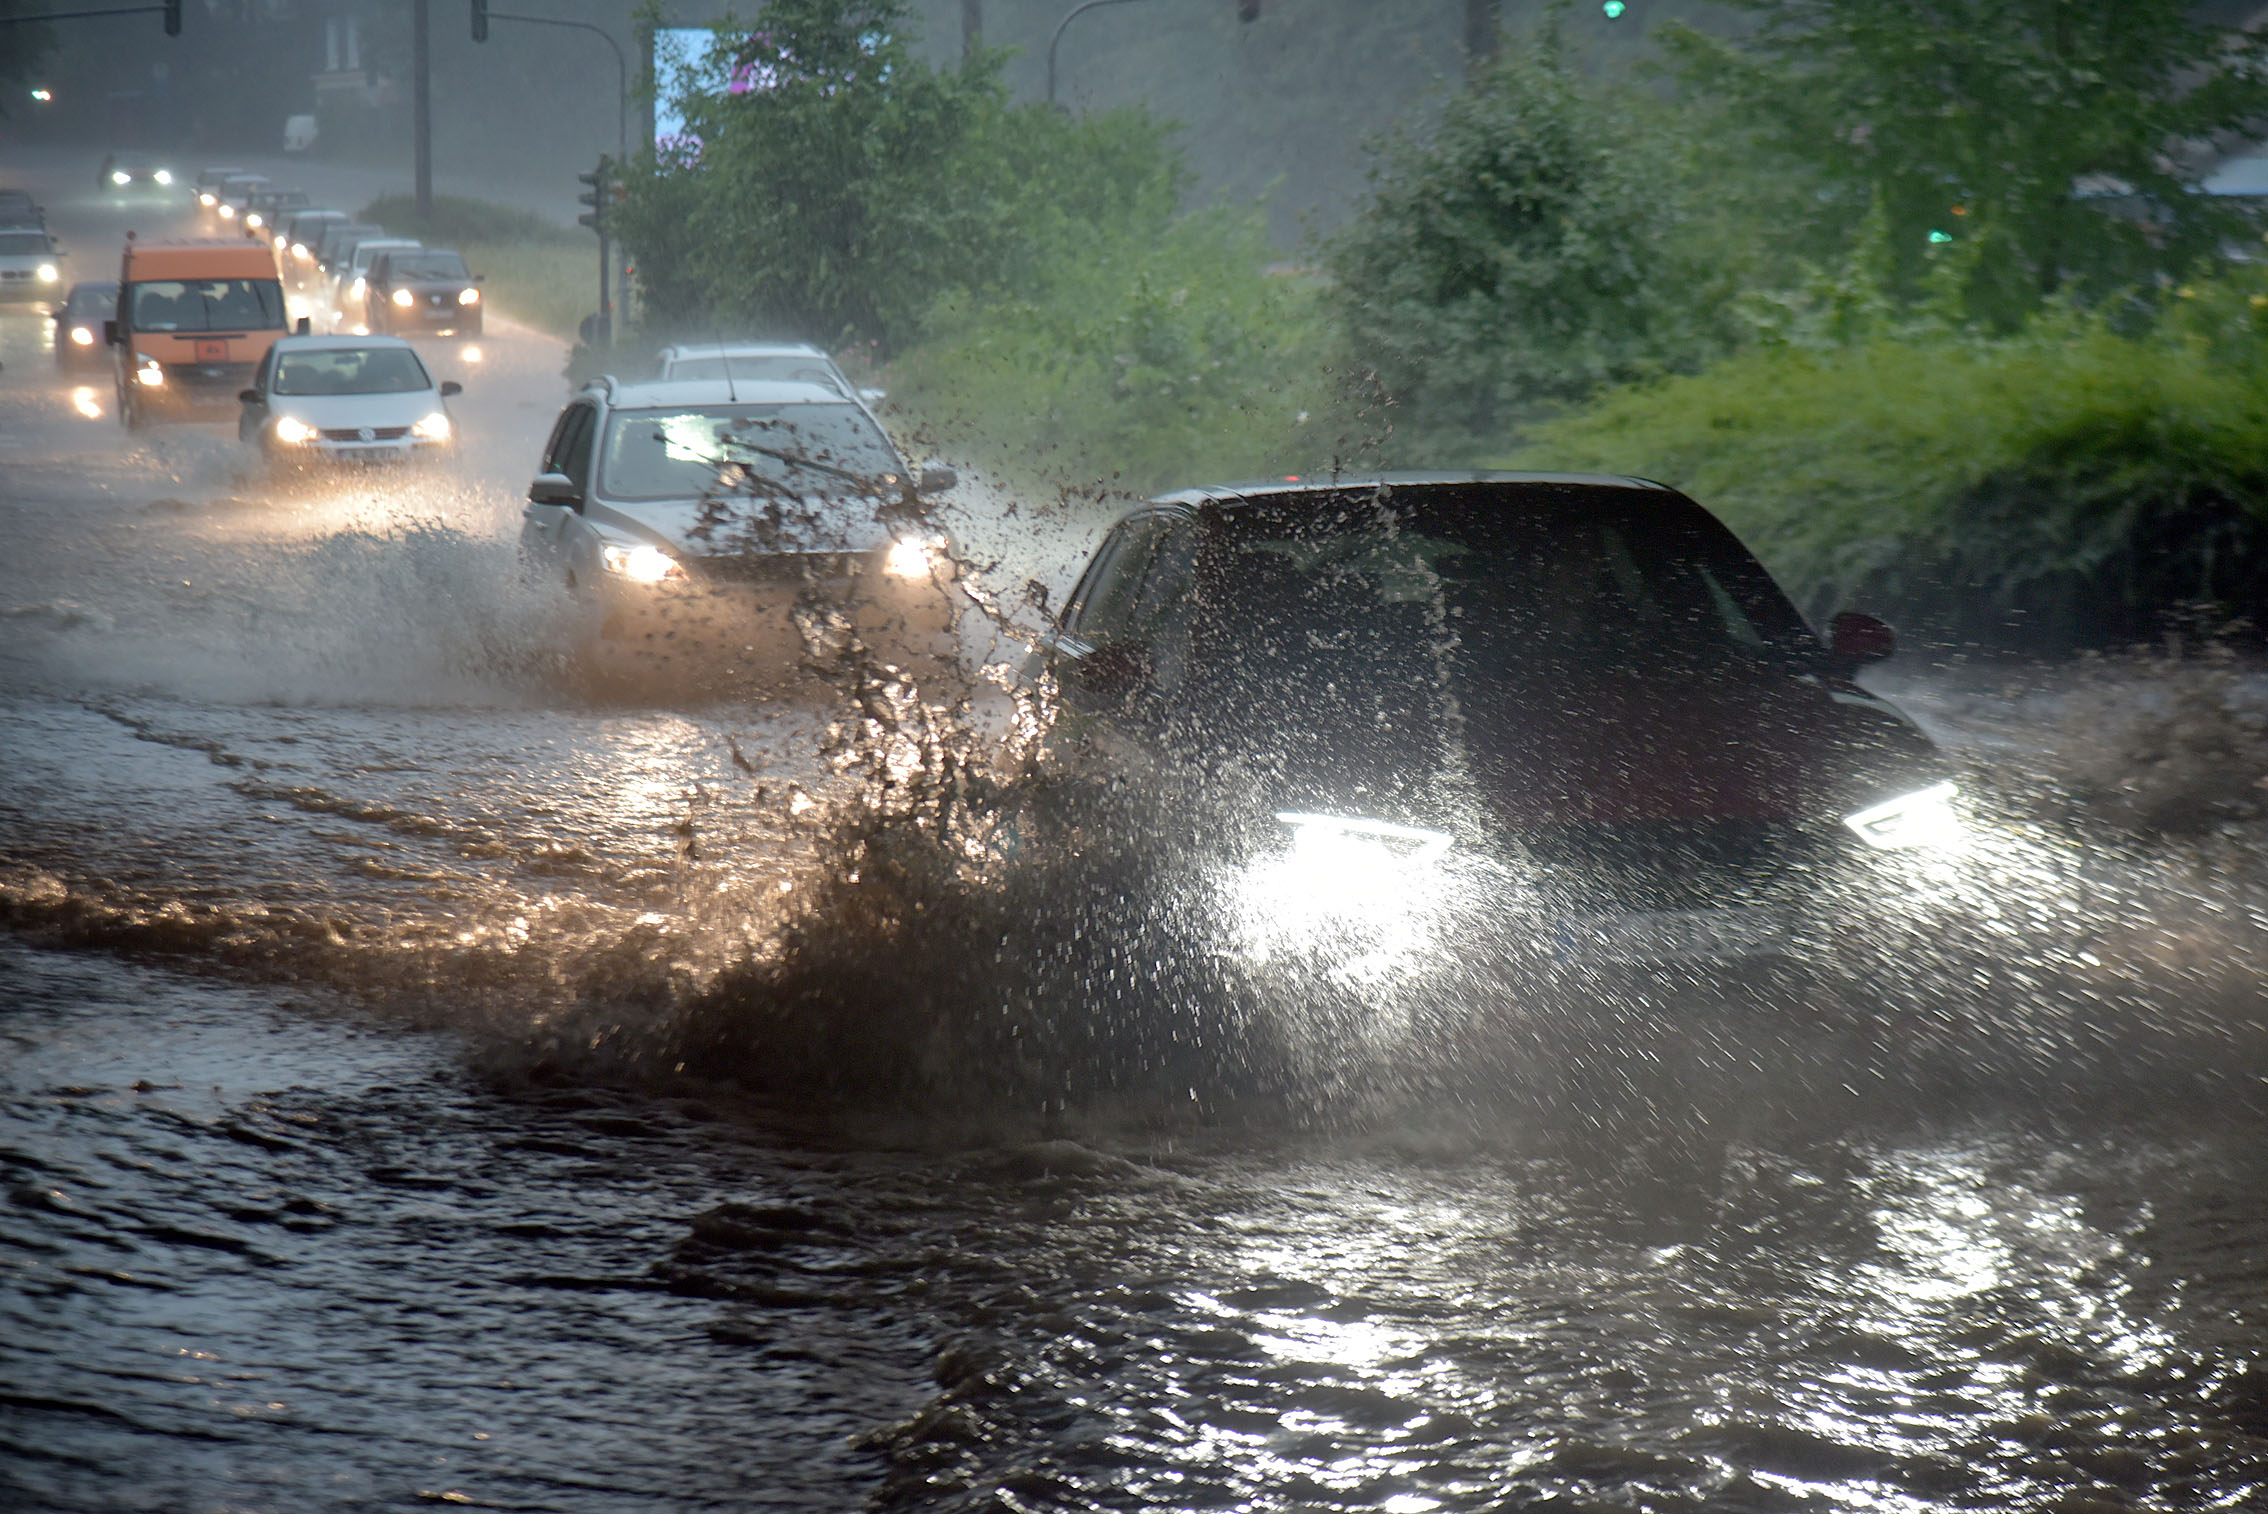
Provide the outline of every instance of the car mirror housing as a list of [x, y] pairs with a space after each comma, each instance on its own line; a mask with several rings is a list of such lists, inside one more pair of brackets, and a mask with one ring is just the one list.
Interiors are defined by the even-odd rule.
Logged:
[[439, 393], [442, 398], [455, 397], [463, 392], [462, 384], [453, 380], [442, 382], [439, 388]]
[[103, 324], [104, 341], [106, 345], [115, 346], [120, 344], [119, 323], [114, 319], [106, 319]]
[[1835, 661], [1845, 667], [1853, 669], [1887, 659], [1896, 651], [1896, 637], [1891, 627], [1877, 617], [1859, 612], [1847, 611], [1836, 614], [1830, 623], [1829, 648]]
[[298, 335], [311, 335], [311, 317], [302, 316], [298, 318], [293, 332]]
[[255, 405], [260, 403], [262, 398], [260, 391], [255, 388], [248, 387], [239, 391], [237, 397], [242, 404], [249, 405]]
[[950, 467], [939, 465], [926, 465], [920, 470], [918, 486], [919, 493], [931, 493], [947, 491], [956, 487], [958, 483], [957, 471]]
[[580, 508], [582, 497], [573, 480], [561, 472], [548, 472], [536, 476], [529, 486], [528, 497], [532, 503]]

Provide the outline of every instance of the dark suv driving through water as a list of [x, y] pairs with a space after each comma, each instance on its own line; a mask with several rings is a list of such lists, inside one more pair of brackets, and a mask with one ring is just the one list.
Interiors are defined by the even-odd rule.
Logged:
[[1960, 833], [1945, 763], [1919, 727], [1852, 679], [1893, 645], [1881, 621], [1846, 613], [1823, 642], [1734, 535], [1675, 490], [1637, 479], [1513, 474], [1407, 475], [1192, 489], [1148, 502], [1112, 527], [1026, 670], [1027, 683], [1054, 688], [1054, 751], [1204, 817], [1205, 845], [1229, 853], [1244, 943], [1263, 956], [1307, 944], [1357, 976], [1378, 972], [1444, 931], [1553, 969], [1701, 968], [1802, 959], [1839, 950], [1836, 888], [1892, 854], [1951, 843]]

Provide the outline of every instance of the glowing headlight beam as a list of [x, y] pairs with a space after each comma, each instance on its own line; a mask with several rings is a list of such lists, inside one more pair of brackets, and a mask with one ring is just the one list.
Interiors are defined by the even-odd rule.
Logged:
[[391, 296], [392, 303], [398, 307], [406, 309], [415, 304], [415, 295], [407, 288], [395, 290]]
[[480, 290], [470, 287], [466, 287], [460, 291], [457, 297], [458, 303], [463, 306], [471, 306], [480, 302]]
[[317, 433], [315, 428], [294, 417], [284, 416], [274, 422], [272, 433], [277, 441], [291, 445], [303, 444], [313, 439]]
[[173, 176], [169, 170], [161, 168], [154, 172], [153, 179], [161, 186], [170, 186], [173, 182]]
[[435, 441], [446, 441], [453, 431], [450, 419], [444, 412], [434, 411], [412, 425], [412, 433], [418, 438]]
[[77, 325], [70, 328], [69, 339], [74, 345], [85, 347], [94, 345], [94, 334], [91, 328], [83, 325]]
[[153, 360], [145, 358], [141, 366], [136, 369], [136, 380], [140, 385], [151, 388], [162, 387], [166, 380], [162, 367]]
[[1294, 849], [1315, 843], [1349, 839], [1400, 844], [1397, 853], [1417, 862], [1433, 862], [1445, 855], [1453, 844], [1453, 837], [1445, 833], [1373, 819], [1304, 812], [1276, 812], [1276, 820], [1292, 828]]
[[1946, 847], [1960, 843], [1966, 832], [1952, 802], [1958, 790], [1950, 780], [1889, 800], [1845, 817], [1844, 823], [1872, 847], [1887, 850]]
[[637, 583], [652, 584], [685, 577], [684, 570], [678, 562], [667, 553], [649, 544], [625, 545], [608, 544], [601, 549], [602, 564], [607, 571]]
[[885, 555], [884, 568], [889, 576], [905, 579], [916, 579], [928, 576], [934, 561], [944, 548], [941, 541], [905, 538], [895, 542]]
[[117, 186], [123, 186], [131, 182], [131, 174], [121, 170], [114, 170], [110, 177], [113, 184]]
[[49, 263], [41, 263], [36, 270], [39, 281], [46, 283], [55, 283], [59, 278], [59, 271], [55, 264]]

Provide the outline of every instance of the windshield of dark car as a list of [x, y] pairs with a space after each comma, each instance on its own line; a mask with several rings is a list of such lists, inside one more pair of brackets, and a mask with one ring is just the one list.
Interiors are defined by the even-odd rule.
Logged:
[[407, 256], [398, 254], [387, 259], [387, 273], [390, 278], [401, 281], [434, 280], [463, 280], [469, 276], [461, 256], [452, 252], [427, 252]]
[[624, 410], [610, 416], [604, 442], [601, 492], [608, 498], [626, 500], [695, 498], [719, 488], [750, 491], [837, 492], [851, 483], [843, 474], [880, 485], [895, 483], [902, 467], [893, 448], [865, 412], [853, 403], [812, 403], [723, 405], [667, 410]]
[[51, 251], [51, 244], [46, 234], [41, 232], [0, 232], [0, 256], [29, 256], [42, 255]]
[[182, 281], [143, 281], [131, 285], [131, 318], [134, 329], [147, 332], [189, 332], [275, 329], [284, 326], [284, 304], [280, 284], [275, 280], [233, 279], [202, 279]]
[[320, 349], [286, 354], [280, 358], [272, 391], [279, 395], [364, 395], [412, 392], [432, 388], [431, 378], [413, 350], [402, 347]]
[[116, 303], [116, 291], [114, 286], [75, 289], [67, 301], [66, 316], [73, 320], [86, 320], [114, 308]]

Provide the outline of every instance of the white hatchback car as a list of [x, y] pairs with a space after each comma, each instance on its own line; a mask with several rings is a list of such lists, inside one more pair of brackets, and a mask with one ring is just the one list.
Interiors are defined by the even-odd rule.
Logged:
[[656, 381], [727, 380], [734, 382], [781, 382], [825, 385], [870, 405], [885, 398], [882, 390], [855, 386], [830, 355], [816, 345], [800, 342], [747, 342], [739, 343], [681, 343], [664, 348], [657, 356]]
[[290, 336], [277, 341], [254, 374], [253, 386], [240, 392], [239, 440], [258, 447], [271, 463], [393, 463], [449, 455], [454, 449], [454, 426], [444, 401], [462, 391], [455, 381], [437, 383], [410, 344], [394, 337]]

